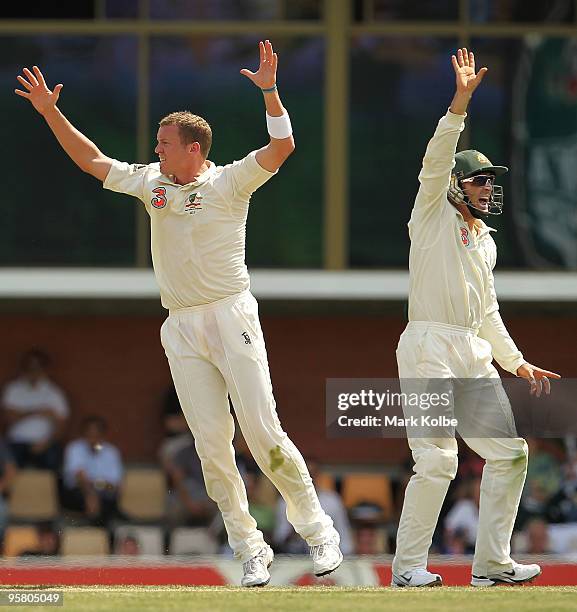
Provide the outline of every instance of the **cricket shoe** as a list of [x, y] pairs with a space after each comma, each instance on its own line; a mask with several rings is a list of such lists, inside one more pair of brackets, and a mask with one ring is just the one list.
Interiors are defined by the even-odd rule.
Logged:
[[507, 584], [514, 585], [529, 582], [541, 574], [541, 569], [539, 565], [535, 564], [530, 564], [524, 565], [513, 562], [513, 569], [486, 576], [472, 576], [471, 585], [477, 587], [493, 586], [499, 584]]
[[244, 587], [258, 587], [267, 585], [271, 577], [268, 569], [272, 563], [274, 558], [274, 554], [271, 548], [267, 545], [260, 550], [256, 555], [243, 564], [243, 568], [244, 574], [240, 584]]
[[431, 587], [442, 586], [442, 578], [439, 574], [431, 573], [425, 568], [419, 568], [414, 570], [405, 572], [404, 574], [398, 575], [393, 573], [392, 577], [391, 586], [396, 587]]
[[341, 564], [343, 560], [343, 555], [336, 540], [331, 539], [319, 545], [310, 547], [310, 554], [313, 558], [313, 572], [315, 576], [320, 577], [329, 574], [337, 569]]

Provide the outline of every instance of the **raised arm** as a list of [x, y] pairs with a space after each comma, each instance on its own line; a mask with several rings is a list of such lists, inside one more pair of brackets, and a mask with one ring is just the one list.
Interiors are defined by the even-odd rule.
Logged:
[[38, 66], [33, 66], [33, 72], [26, 68], [22, 69], [24, 76], [18, 75], [17, 79], [26, 91], [16, 89], [14, 93], [29, 100], [37, 111], [42, 115], [62, 147], [72, 160], [84, 171], [102, 181], [106, 178], [112, 164], [112, 160], [103, 154], [96, 145], [75, 128], [66, 118], [56, 106], [63, 84], [57, 84], [52, 92], [47, 86], [43, 75]]
[[457, 55], [451, 56], [456, 82], [456, 89], [448, 113], [442, 117], [432, 138], [429, 142], [424, 156], [422, 169], [419, 175], [420, 189], [415, 204], [415, 208], [429, 209], [446, 200], [446, 196], [449, 186], [455, 153], [460, 134], [464, 127], [464, 120], [469, 102], [474, 92], [487, 72], [487, 68], [482, 68], [476, 73], [474, 54], [465, 48], [457, 50]]
[[239, 72], [244, 75], [262, 90], [266, 108], [268, 129], [271, 136], [269, 144], [257, 151], [256, 159], [260, 166], [271, 172], [275, 172], [284, 162], [294, 150], [295, 146], [288, 115], [281, 102], [276, 85], [276, 74], [278, 59], [269, 40], [259, 42], [260, 64], [257, 72], [252, 72], [247, 69], [243, 69]]

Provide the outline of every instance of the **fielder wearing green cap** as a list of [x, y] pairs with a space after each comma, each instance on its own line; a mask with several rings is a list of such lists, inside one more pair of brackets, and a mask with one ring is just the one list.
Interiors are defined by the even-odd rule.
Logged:
[[[483, 68], [476, 72], [473, 53], [461, 48], [452, 60], [456, 78], [456, 92], [448, 112], [441, 119], [427, 147], [419, 177], [420, 184], [408, 226], [411, 243], [409, 259], [409, 321], [396, 351], [401, 389], [406, 397], [414, 397], [414, 391], [428, 392], [436, 385], [448, 390], [452, 399], [443, 415], [458, 417], [458, 423], [439, 433], [431, 433], [431, 428], [407, 426], [407, 437], [414, 461], [414, 474], [407, 486], [397, 534], [397, 547], [392, 569], [392, 585], [402, 587], [436, 586], [442, 584], [441, 576], [427, 570], [428, 552], [447, 490], [457, 471], [458, 460], [455, 433], [459, 433], [466, 444], [486, 461], [482, 477], [477, 531], [469, 535], [475, 548], [471, 582], [472, 586], [490, 586], [500, 583], [518, 584], [534, 579], [541, 571], [537, 564], [521, 565], [510, 558], [510, 541], [527, 469], [528, 451], [526, 442], [517, 435], [511, 408], [493, 359], [504, 369], [529, 381], [531, 393], [550, 392], [550, 379], [561, 376], [527, 363], [511, 338], [500, 316], [493, 276], [497, 255], [496, 245], [483, 218], [502, 211], [502, 191], [495, 183], [495, 178], [508, 171], [506, 167], [493, 165], [486, 155], [474, 149], [455, 153], [471, 96], [488, 70]], [[415, 414], [406, 403], [403, 408], [407, 422]], [[466, 420], [471, 413], [475, 417], [472, 430]], [[471, 394], [471, 383], [483, 393]]]
[[503, 191], [501, 186], [495, 184], [495, 177], [507, 172], [508, 168], [504, 166], [494, 166], [484, 154], [476, 150], [465, 150], [456, 154], [454, 159], [455, 163], [452, 173], [448, 193], [449, 200], [454, 204], [466, 204], [474, 218], [482, 218], [489, 214], [501, 214], [503, 205]]

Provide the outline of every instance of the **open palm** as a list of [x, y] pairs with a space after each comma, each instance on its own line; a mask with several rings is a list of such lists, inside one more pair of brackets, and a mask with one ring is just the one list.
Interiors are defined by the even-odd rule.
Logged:
[[16, 94], [29, 100], [37, 111], [42, 114], [56, 105], [63, 85], [59, 84], [55, 86], [53, 92], [48, 88], [42, 73], [38, 67], [34, 65], [33, 72], [24, 67], [23, 72], [26, 78], [20, 75], [17, 76], [18, 81], [27, 91], [15, 89]]
[[278, 61], [277, 53], [274, 53], [272, 45], [268, 39], [264, 43], [260, 40], [259, 44], [260, 64], [257, 72], [253, 72], [247, 69], [240, 70], [240, 73], [247, 77], [256, 85], [262, 89], [272, 88], [276, 82], [276, 73]]
[[475, 70], [475, 61], [473, 52], [468, 52], [466, 48], [458, 49], [457, 56], [452, 55], [452, 62], [456, 77], [456, 84], [457, 92], [471, 95], [481, 82], [488, 69], [484, 67], [477, 72]]

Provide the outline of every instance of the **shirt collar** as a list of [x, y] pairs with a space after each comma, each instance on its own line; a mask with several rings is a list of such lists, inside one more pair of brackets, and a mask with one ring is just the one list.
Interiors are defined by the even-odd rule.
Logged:
[[205, 182], [213, 175], [216, 170], [216, 165], [208, 159], [207, 161], [209, 167], [193, 181], [189, 183], [182, 185], [176, 183], [173, 179], [173, 175], [168, 176], [163, 174], [162, 176], [166, 178], [171, 183], [180, 187], [184, 187], [191, 186], [195, 187]]

